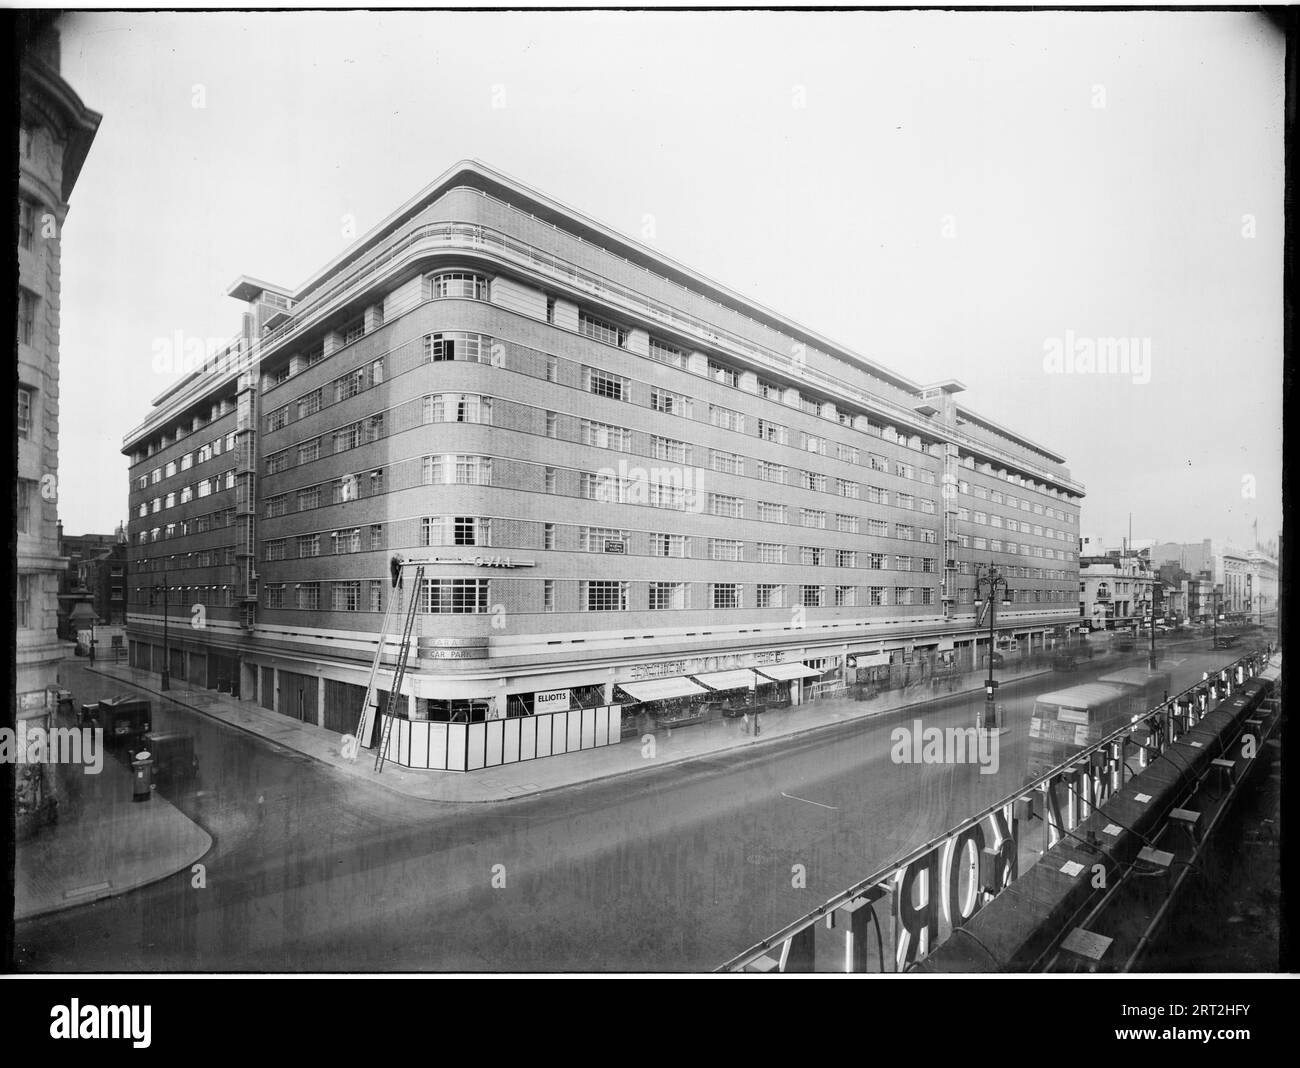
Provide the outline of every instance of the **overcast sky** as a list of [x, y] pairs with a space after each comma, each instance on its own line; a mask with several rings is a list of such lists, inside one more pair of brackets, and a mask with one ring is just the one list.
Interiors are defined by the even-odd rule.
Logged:
[[[347, 245], [344, 216], [364, 232], [460, 158], [475, 157], [919, 382], [959, 378], [966, 405], [1060, 452], [1086, 489], [1081, 532], [1118, 543], [1132, 515], [1134, 537], [1186, 541], [1215, 536], [1248, 545], [1281, 529], [1282, 35], [1252, 13], [361, 13], [85, 13], [63, 20], [63, 76], [104, 119], [75, 190], [63, 238], [61, 515], [68, 533], [108, 532], [127, 515], [128, 476], [120, 442], [170, 380], [152, 368], [156, 338], [233, 336], [242, 308], [224, 290], [241, 273], [294, 288]], [[1151, 362], [1120, 375], [1049, 370], [1044, 358], [1064, 345], [1133, 337]]]

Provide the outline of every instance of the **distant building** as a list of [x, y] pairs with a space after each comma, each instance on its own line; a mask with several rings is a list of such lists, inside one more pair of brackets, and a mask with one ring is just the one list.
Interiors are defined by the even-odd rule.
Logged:
[[1135, 624], [1149, 618], [1152, 608], [1154, 577], [1147, 556], [1114, 550], [1106, 555], [1079, 558], [1079, 614], [1093, 630], [1111, 629]]
[[1277, 622], [1279, 602], [1278, 560], [1265, 549], [1257, 548], [1248, 551], [1249, 573], [1253, 588], [1252, 603], [1250, 610], [1259, 622]]
[[[79, 599], [86, 599], [100, 624], [117, 625], [126, 623], [126, 594], [128, 575], [128, 544], [125, 528], [120, 526], [115, 534], [63, 535], [60, 522], [60, 554], [68, 559], [67, 568], [60, 580], [59, 599], [59, 636], [67, 641], [75, 638], [68, 619], [73, 605]], [[86, 598], [77, 597], [84, 591]]]

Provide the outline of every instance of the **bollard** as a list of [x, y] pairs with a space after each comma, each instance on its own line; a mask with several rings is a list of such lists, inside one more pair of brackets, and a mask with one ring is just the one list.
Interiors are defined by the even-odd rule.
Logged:
[[145, 750], [137, 753], [131, 763], [133, 778], [133, 802], [142, 802], [150, 800], [153, 787], [153, 761], [150, 753]]

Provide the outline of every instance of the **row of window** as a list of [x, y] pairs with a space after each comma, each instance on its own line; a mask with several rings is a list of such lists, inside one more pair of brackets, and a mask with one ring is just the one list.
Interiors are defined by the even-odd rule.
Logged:
[[235, 487], [236, 473], [233, 468], [220, 475], [201, 480], [196, 484], [183, 486], [177, 491], [171, 491], [160, 497], [156, 497], [149, 501], [142, 501], [138, 507], [138, 517], [142, 518], [177, 506], [186, 504], [195, 499], [201, 499], [223, 489], [231, 489]]
[[213, 530], [234, 525], [236, 511], [232, 508], [228, 508], [169, 523], [164, 526], [138, 531], [136, 535], [137, 543], [143, 544], [163, 538], [184, 537], [193, 534], [201, 534]]
[[[201, 464], [209, 461], [223, 453], [232, 454], [236, 446], [236, 432], [231, 432], [223, 436], [220, 436], [192, 451], [151, 471], [136, 478], [135, 484], [136, 490], [146, 490], [148, 486], [158, 484], [164, 479], [189, 470], [196, 464]], [[140, 515], [147, 514], [141, 510]]]

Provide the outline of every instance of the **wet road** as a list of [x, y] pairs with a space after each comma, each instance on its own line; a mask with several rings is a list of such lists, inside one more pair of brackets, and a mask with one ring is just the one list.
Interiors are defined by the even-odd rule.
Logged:
[[[1010, 731], [1000, 737], [997, 774], [983, 774], [976, 764], [898, 764], [890, 759], [890, 732], [898, 725], [971, 726], [983, 701], [979, 695], [833, 728], [762, 751], [745, 750], [550, 794], [490, 805], [436, 805], [411, 801], [166, 701], [155, 715], [155, 728], [193, 732], [201, 765], [198, 781], [166, 796], [213, 836], [205, 889], [192, 888], [188, 871], [134, 892], [17, 925], [18, 966], [33, 971], [655, 971], [706, 970], [1026, 781], [1028, 723], [1034, 695], [1145, 660], [1140, 654], [1004, 686], [998, 691]], [[1208, 650], [1204, 641], [1166, 650], [1176, 690], [1241, 654]], [[67, 661], [63, 681], [81, 701], [130, 689]]]

